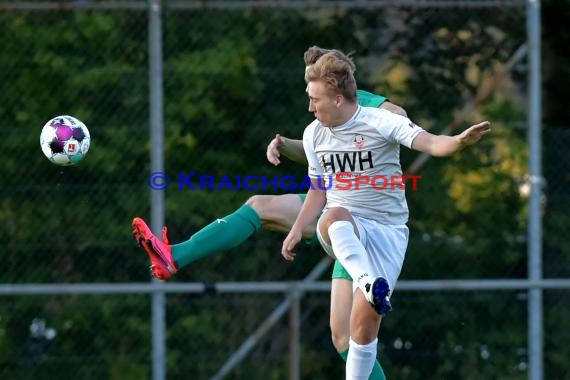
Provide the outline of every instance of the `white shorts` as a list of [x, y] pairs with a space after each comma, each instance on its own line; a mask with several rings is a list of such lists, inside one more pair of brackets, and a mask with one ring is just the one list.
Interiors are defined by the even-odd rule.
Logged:
[[[360, 240], [364, 246], [368, 254], [371, 267], [369, 275], [373, 278], [381, 276], [386, 279], [390, 287], [392, 294], [401, 271], [403, 264], [408, 243], [409, 231], [407, 225], [386, 225], [370, 219], [352, 215], [358, 229]], [[320, 243], [323, 248], [330, 256], [335, 257], [332, 247], [324, 241], [320, 233], [319, 228], [317, 228], [317, 236]], [[353, 280], [353, 289], [356, 290], [356, 282]]]

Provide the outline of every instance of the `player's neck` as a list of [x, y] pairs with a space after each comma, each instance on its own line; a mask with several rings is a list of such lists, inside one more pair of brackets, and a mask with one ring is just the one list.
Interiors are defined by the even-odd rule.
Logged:
[[356, 103], [350, 103], [343, 106], [339, 115], [339, 117], [337, 121], [334, 126], [339, 126], [343, 125], [349, 121], [354, 115], [357, 112], [358, 108], [358, 104]]

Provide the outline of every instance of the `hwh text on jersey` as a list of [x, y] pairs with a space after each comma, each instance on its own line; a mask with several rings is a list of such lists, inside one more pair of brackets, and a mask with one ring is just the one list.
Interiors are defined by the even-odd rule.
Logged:
[[[372, 159], [372, 151], [353, 151], [355, 152], [335, 153], [329, 155], [329, 160], [323, 155], [321, 159], [321, 163], [323, 170], [327, 173], [348, 172], [352, 172], [356, 170], [362, 171], [365, 169], [369, 169], [374, 167]], [[327, 171], [329, 167], [331, 171]]]

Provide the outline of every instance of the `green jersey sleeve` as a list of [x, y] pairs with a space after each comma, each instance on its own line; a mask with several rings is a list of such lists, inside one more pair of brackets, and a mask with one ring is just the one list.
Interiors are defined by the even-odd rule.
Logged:
[[374, 94], [366, 91], [361, 90], [357, 90], [357, 94], [358, 104], [365, 107], [372, 107], [376, 108], [386, 101], [389, 101], [389, 99], [383, 96]]

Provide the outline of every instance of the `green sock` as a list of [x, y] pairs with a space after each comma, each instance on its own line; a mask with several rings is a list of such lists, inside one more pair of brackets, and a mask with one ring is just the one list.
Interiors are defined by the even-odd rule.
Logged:
[[261, 228], [261, 221], [259, 215], [249, 206], [245, 204], [233, 213], [211, 223], [197, 232], [187, 241], [176, 245], [172, 245], [172, 255], [179, 269], [193, 262], [211, 254], [233, 248], [241, 244]]
[[[386, 380], [386, 378], [383, 370], [378, 360], [376, 359], [371, 375], [369, 376], [369, 380]], [[341, 352], [339, 352], [339, 354], [343, 359], [346, 362], [348, 354], [349, 349], [347, 347], [347, 349]]]

